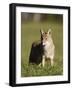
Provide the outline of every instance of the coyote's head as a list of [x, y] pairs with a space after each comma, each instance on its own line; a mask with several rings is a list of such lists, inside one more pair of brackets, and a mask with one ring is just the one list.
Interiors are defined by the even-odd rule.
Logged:
[[50, 29], [46, 32], [45, 32], [42, 30], [40, 30], [41, 34], [41, 42], [43, 46], [48, 45], [51, 39], [51, 29]]

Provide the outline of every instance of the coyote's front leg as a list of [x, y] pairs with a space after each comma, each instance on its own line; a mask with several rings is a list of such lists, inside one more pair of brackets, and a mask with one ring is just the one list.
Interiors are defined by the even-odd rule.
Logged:
[[44, 68], [45, 64], [45, 56], [43, 54], [42, 59], [42, 65]]
[[55, 65], [54, 64], [54, 62], [52, 58], [51, 60], [51, 66]]

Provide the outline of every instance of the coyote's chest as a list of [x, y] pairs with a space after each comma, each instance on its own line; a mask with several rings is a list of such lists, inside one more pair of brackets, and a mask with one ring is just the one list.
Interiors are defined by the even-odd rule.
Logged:
[[44, 49], [44, 55], [47, 59], [48, 58], [53, 55], [54, 49], [54, 45], [51, 43], [47, 43], [47, 45], [45, 45], [43, 49]]

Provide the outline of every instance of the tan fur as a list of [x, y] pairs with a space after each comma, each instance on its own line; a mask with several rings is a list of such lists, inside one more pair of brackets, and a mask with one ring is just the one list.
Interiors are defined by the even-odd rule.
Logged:
[[42, 44], [44, 47], [43, 46], [44, 52], [44, 53], [42, 57], [42, 65], [44, 68], [45, 64], [45, 60], [46, 58], [50, 58], [51, 62], [51, 66], [55, 65], [54, 64], [54, 58], [55, 48], [51, 34], [51, 30], [47, 30], [49, 31], [45, 33], [46, 32], [41, 31], [41, 40]]

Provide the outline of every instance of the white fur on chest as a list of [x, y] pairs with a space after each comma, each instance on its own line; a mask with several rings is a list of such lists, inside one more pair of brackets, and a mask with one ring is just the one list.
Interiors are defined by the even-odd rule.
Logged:
[[53, 42], [47, 42], [47, 43], [44, 48], [44, 56], [47, 58], [53, 58], [54, 56], [54, 46]]

